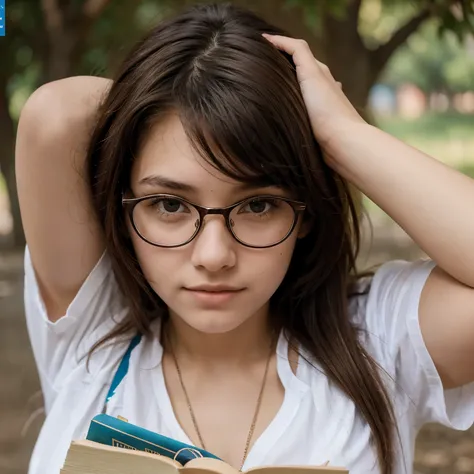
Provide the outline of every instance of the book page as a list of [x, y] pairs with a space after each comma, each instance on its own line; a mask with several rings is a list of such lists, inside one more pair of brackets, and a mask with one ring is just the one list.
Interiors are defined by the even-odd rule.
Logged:
[[68, 451], [64, 465], [61, 474], [128, 474], [131, 472], [138, 472], [141, 474], [156, 474], [158, 471], [161, 474], [178, 474], [178, 467], [182, 466], [175, 461], [163, 456], [140, 451], [108, 446], [85, 440], [83, 441], [73, 441]]
[[248, 470], [246, 473], [251, 474], [320, 474], [349, 474], [348, 470], [344, 468], [328, 466], [271, 466], [259, 467]]
[[[247, 474], [334, 474], [349, 474], [348, 469], [329, 466], [263, 466], [244, 471]], [[222, 461], [210, 458], [199, 458], [189, 461], [184, 467], [179, 469], [181, 474], [237, 474], [239, 471]]]
[[239, 471], [223, 461], [217, 459], [209, 458], [196, 458], [186, 463], [186, 465], [178, 470], [182, 474], [238, 474]]

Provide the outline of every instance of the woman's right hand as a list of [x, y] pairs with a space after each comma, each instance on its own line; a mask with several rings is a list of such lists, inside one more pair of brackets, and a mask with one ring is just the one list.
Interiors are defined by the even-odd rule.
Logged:
[[103, 237], [92, 207], [85, 171], [85, 161], [87, 144], [98, 106], [111, 84], [111, 80], [95, 77], [79, 76], [64, 79], [43, 85], [29, 98], [22, 111], [18, 127], [15, 157], [17, 184], [22, 220], [28, 246], [38, 282], [50, 320], [55, 321], [63, 315], [84, 281], [104, 251]]

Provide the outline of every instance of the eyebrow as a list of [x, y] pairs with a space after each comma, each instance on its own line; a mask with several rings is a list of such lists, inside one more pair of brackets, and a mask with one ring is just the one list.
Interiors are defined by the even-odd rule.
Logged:
[[195, 192], [196, 188], [189, 184], [173, 180], [172, 179], [157, 175], [151, 175], [143, 178], [139, 181], [139, 185], [143, 185], [151, 187], [163, 187], [172, 190], [176, 191], [191, 192]]
[[[178, 181], [159, 175], [150, 175], [143, 178], [139, 181], [139, 185], [143, 185], [149, 187], [159, 187], [166, 188], [173, 191], [190, 192], [197, 193], [198, 188], [190, 184]], [[242, 191], [256, 189], [264, 187], [281, 187], [270, 183], [261, 181], [262, 182], [241, 182], [236, 186], [236, 190]]]

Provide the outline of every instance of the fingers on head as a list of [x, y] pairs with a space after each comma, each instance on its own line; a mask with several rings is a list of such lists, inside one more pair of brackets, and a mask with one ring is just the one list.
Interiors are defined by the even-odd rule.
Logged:
[[327, 65], [319, 61], [315, 58], [307, 41], [303, 39], [297, 39], [276, 35], [264, 35], [275, 47], [291, 55], [296, 65], [299, 66], [306, 64], [310, 64], [314, 61], [317, 65], [319, 70], [328, 77], [332, 78], [333, 77]]
[[303, 39], [298, 39], [296, 40], [299, 47], [299, 48], [303, 49], [307, 51], [310, 51], [310, 49], [309, 45], [307, 41]]

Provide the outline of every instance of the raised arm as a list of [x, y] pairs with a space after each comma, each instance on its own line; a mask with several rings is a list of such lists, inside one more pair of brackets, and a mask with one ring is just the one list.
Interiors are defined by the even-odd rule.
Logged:
[[87, 143], [95, 117], [98, 105], [110, 85], [110, 80], [94, 77], [79, 76], [65, 79], [44, 85], [34, 92], [23, 108], [18, 128], [16, 148], [16, 173], [21, 214], [28, 247], [41, 291], [50, 320], [55, 321], [61, 317], [104, 250], [103, 236], [93, 211], [85, 171], [85, 159]]
[[418, 317], [424, 343], [436, 367], [445, 389], [455, 388], [474, 382], [474, 180], [364, 122], [336, 84], [328, 68], [316, 60], [305, 42], [275, 35], [271, 40], [274, 45], [292, 55], [315, 135], [322, 146], [326, 161], [332, 168], [365, 194], [389, 214], [436, 264], [423, 287], [418, 308]]

